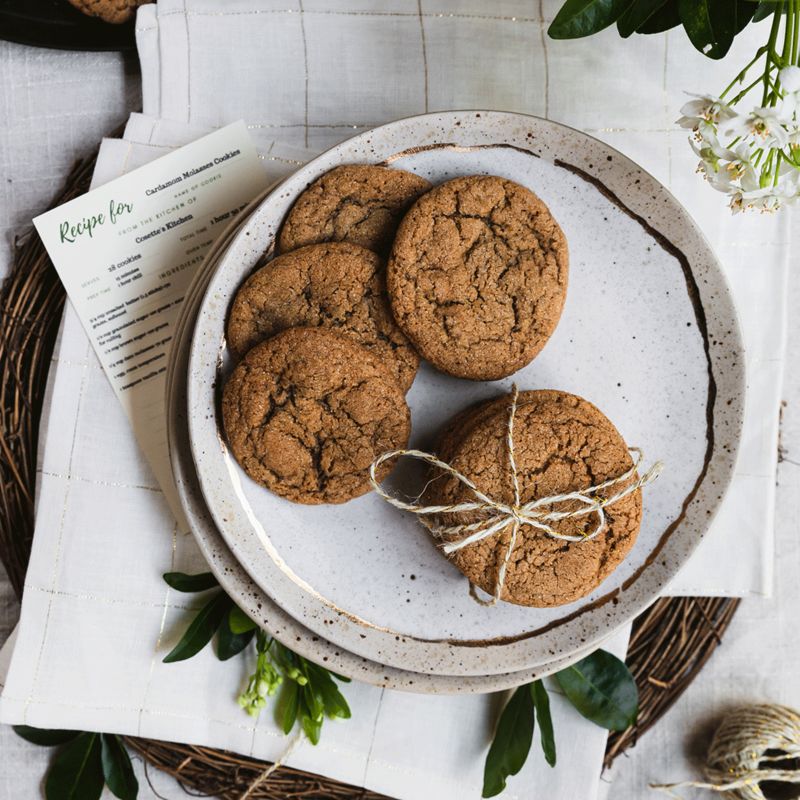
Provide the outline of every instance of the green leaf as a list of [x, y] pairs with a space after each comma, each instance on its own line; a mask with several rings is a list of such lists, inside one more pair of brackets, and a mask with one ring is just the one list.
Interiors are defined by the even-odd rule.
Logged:
[[553, 768], [556, 763], [556, 748], [548, 694], [542, 680], [536, 680], [530, 686], [531, 694], [535, 709], [540, 732], [541, 744], [547, 763]]
[[689, 38], [696, 49], [710, 58], [718, 60], [727, 54], [736, 33], [737, 17], [735, 0], [679, 0], [678, 5], [681, 21]]
[[323, 683], [320, 687], [320, 692], [322, 695], [322, 701], [325, 706], [325, 713], [330, 717], [337, 719], [351, 719], [350, 707], [342, 694], [339, 690], [334, 682], [330, 681], [329, 683]]
[[752, 20], [757, 7], [755, 0], [737, 0], [736, 8], [737, 20], [736, 18], [735, 34], [738, 35]]
[[313, 719], [321, 722], [324, 715], [324, 703], [318, 688], [313, 686], [311, 682], [302, 685], [302, 693], [304, 702], [309, 714]]
[[617, 19], [627, 8], [633, 0], [566, 0], [559, 11], [548, 29], [548, 35], [554, 39], [569, 39], [585, 37], [598, 32], [614, 23]]
[[219, 591], [212, 598], [201, 610], [192, 622], [179, 642], [163, 660], [166, 664], [190, 658], [204, 648], [219, 627], [229, 609], [232, 602], [223, 591]]
[[678, 5], [678, 0], [668, 0], [667, 4], [653, 14], [637, 29], [637, 33], [644, 34], [658, 34], [675, 27], [681, 24], [681, 20]]
[[49, 747], [60, 745], [72, 740], [80, 734], [80, 731], [57, 730], [50, 730], [21, 725], [13, 726], [14, 732], [19, 736], [27, 741], [37, 745]]
[[759, 22], [773, 15], [778, 5], [778, 0], [760, 0], [754, 13], [753, 18], [753, 22]]
[[331, 717], [350, 718], [350, 709], [334, 680], [335, 674], [315, 663], [305, 660], [305, 664], [308, 677], [314, 686], [318, 688], [324, 704], [326, 713]]
[[219, 659], [224, 661], [229, 659], [243, 651], [250, 644], [256, 632], [252, 630], [242, 633], [233, 633], [228, 625], [223, 624], [219, 626], [217, 641], [217, 647], [216, 652]]
[[298, 715], [300, 696], [298, 683], [290, 680], [285, 682], [281, 694], [282, 711], [281, 718], [281, 726], [285, 735], [288, 735], [295, 723]]
[[322, 720], [313, 719], [307, 715], [302, 716], [302, 729], [313, 746], [319, 744], [322, 724]]
[[666, 4], [667, 0], [635, 0], [632, 4], [617, 20], [617, 28], [619, 33], [623, 38], [627, 38], [645, 24], [650, 17]]
[[228, 626], [233, 634], [240, 634], [255, 630], [259, 626], [244, 612], [238, 606], [234, 605], [231, 609], [228, 616]]
[[638, 713], [638, 690], [630, 672], [623, 662], [605, 650], [598, 650], [572, 666], [556, 673], [556, 679], [571, 703], [582, 715], [599, 726], [612, 730], [625, 730], [636, 721]]
[[47, 774], [45, 785], [45, 796], [47, 800], [98, 800], [101, 796], [104, 785], [100, 738], [96, 733], [81, 733], [78, 737], [64, 747], [55, 758]]
[[530, 688], [526, 685], [518, 688], [507, 703], [500, 717], [492, 744], [487, 755], [484, 770], [484, 779], [482, 796], [486, 798], [495, 796], [504, 790], [507, 777], [518, 773], [526, 761], [531, 745], [534, 727], [534, 707]]
[[191, 575], [179, 572], [169, 572], [163, 574], [163, 578], [170, 587], [178, 591], [186, 593], [194, 593], [204, 591], [218, 586], [218, 582], [212, 573], [209, 572]]
[[134, 774], [129, 754], [118, 736], [110, 734], [101, 734], [101, 760], [104, 779], [106, 784], [112, 793], [121, 800], [135, 800], [138, 794], [138, 782]]

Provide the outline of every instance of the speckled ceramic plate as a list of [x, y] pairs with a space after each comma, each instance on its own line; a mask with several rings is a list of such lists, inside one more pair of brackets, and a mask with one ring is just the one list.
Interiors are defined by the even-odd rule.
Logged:
[[449, 694], [499, 691], [545, 676], [565, 667], [582, 657], [580, 652], [533, 669], [499, 675], [454, 677], [411, 672], [383, 665], [355, 655], [315, 634], [285, 612], [257, 586], [233, 556], [217, 530], [202, 497], [189, 447], [186, 419], [186, 380], [187, 348], [199, 301], [217, 260], [242, 222], [224, 233], [209, 253], [187, 294], [181, 316], [176, 326], [168, 370], [167, 403], [168, 434], [173, 472], [183, 508], [195, 538], [211, 568], [228, 594], [270, 634], [304, 656], [348, 677], [383, 687], [421, 693]]
[[[206, 502], [229, 549], [260, 587], [296, 620], [331, 642], [371, 660], [399, 668], [448, 675], [488, 675], [534, 667], [592, 645], [640, 612], [663, 591], [703, 537], [731, 478], [741, 430], [744, 378], [741, 337], [729, 291], [713, 252], [687, 213], [662, 185], [619, 152], [583, 133], [537, 118], [498, 112], [448, 112], [401, 120], [354, 137], [302, 167], [265, 199], [233, 241], [212, 278], [199, 309], [188, 368], [188, 417], [192, 451]], [[577, 392], [603, 409], [630, 444], [643, 447], [648, 459], [665, 461], [663, 476], [646, 490], [641, 534], [625, 562], [586, 598], [556, 609], [529, 609], [506, 604], [484, 609], [469, 598], [465, 579], [440, 555], [417, 522], [370, 494], [340, 506], [305, 507], [287, 502], [248, 480], [228, 452], [218, 426], [217, 397], [230, 365], [224, 338], [226, 312], [238, 286], [270, 253], [275, 235], [292, 201], [312, 180], [340, 163], [383, 163], [417, 172], [436, 182], [475, 172], [502, 175], [526, 185], [543, 198], [564, 229], [570, 248], [570, 287], [560, 327], [534, 362], [506, 381], [478, 384], [444, 376], [424, 365], [408, 395], [414, 426], [412, 445], [428, 447], [435, 432], [451, 414], [476, 401], [508, 390], [513, 379], [522, 389], [549, 388]]]

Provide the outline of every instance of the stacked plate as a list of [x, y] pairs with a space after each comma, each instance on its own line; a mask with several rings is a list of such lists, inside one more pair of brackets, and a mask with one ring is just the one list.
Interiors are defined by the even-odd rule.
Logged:
[[[361, 134], [328, 151], [258, 198], [212, 248], [188, 293], [175, 336], [168, 380], [169, 435], [172, 464], [186, 516], [211, 567], [228, 593], [271, 634], [296, 651], [344, 675], [380, 685], [422, 692], [491, 691], [513, 686], [565, 667], [595, 648], [659, 596], [702, 539], [731, 478], [741, 429], [744, 375], [741, 338], [730, 294], [716, 259], [689, 216], [663, 186], [617, 151], [579, 132], [538, 118], [495, 112], [448, 112], [401, 120]], [[511, 178], [542, 196], [566, 234], [570, 250], [570, 285], [564, 314], [552, 339], [534, 362], [504, 381], [476, 383], [445, 376], [423, 364], [408, 396], [414, 428], [410, 445], [428, 449], [437, 429], [454, 413], [475, 402], [518, 387], [562, 389], [588, 398], [608, 415], [628, 442], [666, 465], [661, 478], [645, 490], [642, 526], [635, 546], [621, 566], [587, 597], [560, 608], [534, 609], [503, 603], [487, 608], [474, 602], [460, 573], [445, 560], [419, 524], [372, 493], [338, 506], [301, 506], [284, 500], [252, 482], [229, 454], [218, 421], [218, 395], [231, 366], [224, 335], [228, 306], [241, 282], [270, 256], [282, 219], [301, 191], [321, 174], [344, 163], [379, 163], [413, 171], [436, 183], [461, 175], [488, 173]]]

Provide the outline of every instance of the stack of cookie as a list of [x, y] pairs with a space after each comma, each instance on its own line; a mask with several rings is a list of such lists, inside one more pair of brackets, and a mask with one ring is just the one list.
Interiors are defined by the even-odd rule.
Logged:
[[431, 187], [429, 182], [411, 173], [372, 166], [342, 166], [322, 176], [299, 197], [284, 222], [278, 241], [278, 255], [244, 282], [233, 301], [227, 323], [228, 347], [240, 360], [225, 387], [222, 406], [225, 431], [234, 456], [252, 478], [283, 497], [302, 504], [342, 503], [369, 491], [368, 467], [382, 452], [406, 446], [410, 432], [410, 413], [405, 398], [418, 369], [419, 355], [392, 316], [386, 292], [385, 256], [398, 224], [408, 207]]
[[[518, 371], [536, 357], [557, 326], [567, 294], [568, 254], [565, 236], [545, 204], [530, 190], [510, 180], [492, 176], [462, 176], [434, 187], [415, 174], [380, 166], [349, 165], [327, 172], [301, 194], [285, 218], [277, 243], [278, 255], [244, 282], [233, 301], [227, 322], [227, 344], [238, 363], [225, 386], [222, 406], [225, 431], [234, 456], [253, 479], [291, 501], [308, 504], [345, 502], [370, 490], [369, 467], [382, 454], [406, 447], [411, 425], [405, 395], [414, 380], [421, 357], [449, 375], [472, 380], [497, 380]], [[517, 412], [518, 470], [523, 502], [546, 495], [569, 493], [618, 476], [633, 466], [628, 450], [613, 425], [591, 404], [573, 395], [549, 391], [521, 393]], [[610, 573], [630, 549], [638, 531], [642, 498], [637, 490], [609, 514], [606, 535], [577, 548], [526, 530], [510, 561], [500, 597], [511, 602], [539, 606], [561, 605], [589, 592]], [[465, 412], [445, 426], [436, 452], [487, 494], [511, 502], [506, 455], [507, 397]], [[459, 551], [453, 561], [474, 585], [492, 590], [508, 533]], [[425, 497], [434, 505], [464, 502], [464, 483], [452, 479], [431, 481]], [[383, 480], [394, 463], [385, 461], [376, 477]], [[585, 527], [586, 519], [566, 521], [562, 526]]]

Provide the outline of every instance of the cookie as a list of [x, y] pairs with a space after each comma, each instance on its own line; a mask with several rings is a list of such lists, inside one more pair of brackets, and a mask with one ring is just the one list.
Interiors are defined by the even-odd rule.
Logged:
[[[234, 457], [252, 479], [289, 500], [304, 504], [341, 503], [369, 491], [368, 468], [379, 454], [405, 446], [410, 432], [410, 415], [403, 392], [390, 371], [371, 353], [345, 334], [326, 328], [291, 328], [253, 347], [233, 371], [225, 385], [222, 400], [222, 415], [225, 434]], [[392, 466], [387, 463], [379, 476], [382, 481]]]
[[309, 244], [330, 241], [347, 241], [384, 254], [388, 251], [400, 220], [410, 205], [432, 186], [427, 180], [409, 172], [372, 165], [346, 165], [335, 168], [321, 176], [300, 195], [286, 217], [278, 241], [279, 252], [286, 252]]
[[153, 0], [68, 0], [73, 6], [88, 16], [97, 17], [108, 23], [119, 24], [126, 22], [133, 17], [138, 6], [151, 2]]
[[[558, 391], [529, 391], [520, 393], [514, 421], [514, 447], [522, 504], [546, 496], [578, 491], [624, 474], [633, 464], [627, 445], [611, 422], [594, 405], [579, 397]], [[508, 566], [500, 599], [521, 605], [540, 607], [560, 606], [589, 594], [620, 564], [634, 544], [640, 527], [642, 504], [640, 489], [605, 508], [607, 525], [602, 534], [588, 541], [570, 542], [553, 538], [530, 526], [521, 526]], [[471, 480], [490, 498], [513, 504], [513, 493], [506, 440], [510, 397], [505, 397], [479, 405], [461, 416], [458, 426], [448, 425], [438, 449], [440, 457]], [[493, 595], [498, 571], [510, 539], [510, 529], [457, 551], [449, 557], [470, 582]], [[425, 504], [448, 504], [473, 499], [467, 488], [450, 477], [441, 477], [429, 484], [424, 500]], [[551, 523], [557, 532], [572, 535], [591, 532], [597, 521], [596, 514]], [[479, 517], [466, 513], [441, 519], [448, 524], [470, 523]], [[621, 483], [604, 491], [607, 497], [625, 486]]]
[[356, 339], [389, 367], [403, 389], [407, 390], [413, 382], [420, 359], [392, 317], [385, 291], [384, 261], [374, 253], [358, 245], [345, 242], [331, 242], [307, 246], [277, 257], [248, 278], [236, 295], [229, 314], [227, 328], [227, 343], [236, 358], [240, 358], [257, 343], [287, 328], [300, 326], [315, 327], [334, 327]]
[[542, 348], [558, 324], [567, 292], [568, 252], [565, 236], [544, 203], [529, 190], [507, 179], [490, 176], [470, 176], [447, 181], [421, 197], [411, 208], [398, 228], [387, 269], [387, 286], [395, 319], [422, 356], [447, 374], [475, 380], [495, 380], [511, 374], [530, 362]]

